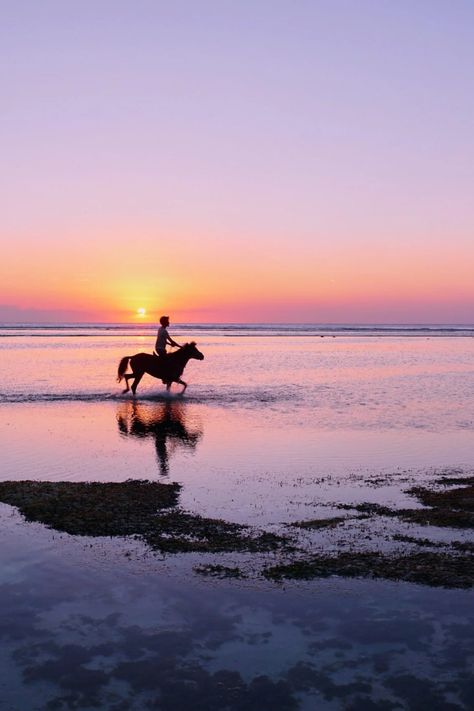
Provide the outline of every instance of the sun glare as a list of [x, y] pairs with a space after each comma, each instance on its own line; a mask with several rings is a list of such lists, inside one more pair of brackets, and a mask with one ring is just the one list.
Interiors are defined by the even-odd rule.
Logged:
[[146, 315], [146, 309], [142, 307], [140, 308], [138, 308], [136, 313], [138, 317], [145, 317]]

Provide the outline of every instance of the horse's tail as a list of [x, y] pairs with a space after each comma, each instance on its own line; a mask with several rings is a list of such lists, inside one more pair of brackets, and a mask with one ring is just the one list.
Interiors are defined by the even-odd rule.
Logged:
[[120, 383], [128, 366], [129, 361], [131, 357], [127, 356], [122, 358], [120, 362], [118, 367], [117, 380]]

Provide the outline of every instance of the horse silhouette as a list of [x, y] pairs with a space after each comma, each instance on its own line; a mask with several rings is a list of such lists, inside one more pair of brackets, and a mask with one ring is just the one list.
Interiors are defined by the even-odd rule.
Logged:
[[176, 447], [181, 447], [194, 451], [203, 433], [200, 427], [189, 427], [186, 421], [186, 411], [181, 402], [173, 401], [152, 405], [129, 400], [120, 404], [117, 410], [117, 421], [119, 430], [122, 436], [140, 438], [151, 438], [154, 442], [159, 470], [162, 476], [167, 476], [169, 472], [169, 457], [174, 452]]
[[[178, 350], [168, 355], [159, 357], [145, 353], [140, 353], [122, 358], [118, 367], [117, 381], [120, 383], [123, 378], [125, 378], [126, 384], [126, 389], [122, 392], [126, 393], [130, 390], [128, 381], [133, 378], [134, 380], [131, 386], [132, 393], [135, 395], [138, 384], [145, 373], [162, 380], [169, 392], [172, 383], [175, 382], [184, 386], [182, 392], [186, 390], [187, 384], [180, 378], [189, 359], [203, 360], [204, 356], [196, 347], [196, 342], [190, 342], [185, 344]], [[125, 374], [129, 363], [132, 373], [130, 374]]]

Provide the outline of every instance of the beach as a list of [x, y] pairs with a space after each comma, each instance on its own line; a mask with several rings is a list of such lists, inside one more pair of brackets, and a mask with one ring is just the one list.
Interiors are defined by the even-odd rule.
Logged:
[[2, 708], [213, 709], [472, 709], [474, 538], [472, 435], [474, 428], [474, 328], [465, 326], [363, 326], [207, 324], [177, 324], [171, 331], [180, 344], [194, 339], [206, 359], [189, 363], [183, 377], [190, 384], [183, 397], [175, 384], [167, 395], [161, 382], [145, 375], [134, 399], [115, 380], [120, 358], [153, 349], [156, 328], [145, 325], [67, 324], [55, 327], [19, 325], [0, 327], [3, 373], [0, 395], [2, 466], [0, 517], [3, 538], [0, 598], [4, 610]]

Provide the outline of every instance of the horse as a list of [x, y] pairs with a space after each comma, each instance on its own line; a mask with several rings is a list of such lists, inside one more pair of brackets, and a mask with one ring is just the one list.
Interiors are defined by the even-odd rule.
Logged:
[[[117, 380], [119, 384], [124, 377], [126, 381], [126, 388], [123, 393], [130, 391], [128, 380], [133, 378], [135, 380], [130, 387], [134, 396], [138, 385], [145, 372], [161, 380], [166, 386], [166, 390], [169, 391], [172, 383], [175, 382], [184, 386], [181, 395], [186, 391], [187, 384], [180, 378], [189, 359], [204, 360], [204, 355], [197, 349], [195, 341], [185, 344], [178, 350], [165, 356], [158, 356], [145, 353], [140, 353], [122, 358], [118, 367]], [[125, 374], [129, 363], [132, 371], [132, 374]]]

